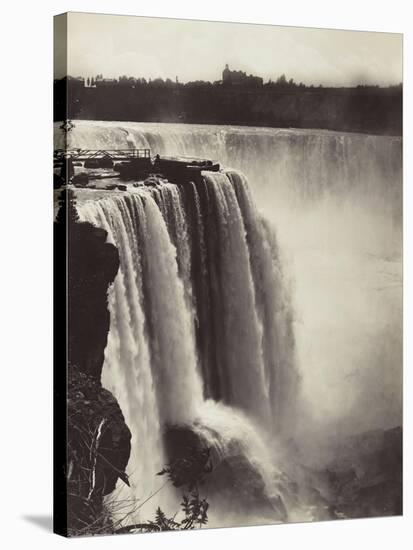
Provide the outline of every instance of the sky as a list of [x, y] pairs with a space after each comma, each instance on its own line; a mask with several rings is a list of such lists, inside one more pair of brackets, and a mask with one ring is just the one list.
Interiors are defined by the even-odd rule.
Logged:
[[[402, 34], [319, 29], [249, 24], [230, 23], [79, 13], [69, 13], [67, 25], [68, 46], [67, 57], [67, 74], [74, 76], [95, 76], [100, 73], [106, 78], [117, 78], [121, 75], [150, 78], [179, 78], [180, 83], [195, 80], [219, 81], [225, 64], [229, 64], [230, 69], [242, 70], [263, 77], [265, 81], [278, 78], [282, 73], [300, 83], [329, 86], [351, 86], [359, 84], [378, 84], [384, 86], [402, 82]], [[63, 48], [56, 47], [55, 77], [59, 78], [66, 74]], [[55, 28], [60, 36], [64, 36], [64, 25], [58, 21]]]

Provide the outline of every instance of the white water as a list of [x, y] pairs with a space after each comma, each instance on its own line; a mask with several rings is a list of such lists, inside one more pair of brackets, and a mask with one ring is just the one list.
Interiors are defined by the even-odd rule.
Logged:
[[[251, 462], [258, 464], [270, 492], [277, 470], [267, 432], [297, 435], [303, 442], [319, 444], [323, 434], [392, 426], [401, 423], [401, 142], [396, 138], [327, 132], [184, 125], [77, 122], [69, 146], [91, 148], [151, 147], [153, 153], [209, 157], [246, 173], [259, 213], [244, 178], [236, 173], [207, 177], [207, 191], [192, 189], [196, 223], [187, 219], [175, 186], [168, 186], [141, 200], [140, 191], [125, 208], [122, 199], [111, 199], [82, 205], [84, 216], [108, 228], [110, 237], [121, 249], [121, 269], [111, 294], [111, 324], [104, 371], [104, 383], [118, 398], [137, 445], [128, 468], [136, 471], [136, 493], [141, 499], [157, 487], [155, 457], [164, 460], [160, 431], [163, 421], [194, 423], [206, 438], [214, 426], [225, 443], [238, 432]], [[203, 205], [213, 199], [217, 218], [206, 219]], [[199, 271], [196, 285], [191, 277], [191, 253], [196, 255]], [[289, 284], [284, 272], [291, 274], [295, 316], [293, 329]], [[207, 327], [205, 339], [197, 343], [194, 326]], [[149, 289], [141, 286], [146, 277], [150, 284], [151, 305], [144, 304]], [[296, 356], [300, 366], [302, 382], [298, 392]], [[206, 281], [212, 281], [214, 292], [205, 292]], [[195, 234], [198, 252], [192, 247]], [[272, 228], [277, 225], [278, 240]]]
[[[210, 203], [216, 210], [216, 217], [209, 229], [218, 233], [219, 245], [210, 249], [205, 245], [204, 255], [217, 252], [215, 283], [204, 289], [214, 303], [220, 303], [219, 313], [221, 326], [215, 338], [208, 334], [220, 365], [217, 402], [211, 399], [217, 389], [203, 387], [202, 374], [216, 367], [205, 359], [201, 369], [197, 355], [194, 322], [202, 305], [193, 295], [191, 272], [195, 261], [191, 256], [189, 240], [195, 238], [196, 232], [188, 227], [182, 196], [175, 185], [165, 185], [161, 188], [86, 202], [80, 208], [81, 218], [106, 228], [110, 241], [117, 245], [120, 255], [120, 269], [110, 294], [111, 322], [102, 381], [117, 397], [133, 436], [132, 444], [133, 454], [128, 466], [136, 498], [152, 494], [160, 483], [155, 473], [167, 462], [162, 443], [162, 432], [165, 425], [197, 425], [196, 431], [209, 441], [212, 433], [223, 426], [230, 435], [218, 437], [220, 448], [224, 449], [235, 439], [240, 441], [242, 451], [267, 480], [269, 493], [274, 467], [270, 460], [262, 455], [264, 434], [276, 433], [277, 413], [283, 410], [281, 388], [275, 396], [273, 388], [278, 383], [276, 369], [294, 368], [293, 361], [286, 365], [279, 364], [272, 359], [281, 348], [290, 348], [281, 353], [294, 355], [289, 339], [272, 349], [271, 358], [267, 357], [273, 338], [270, 330], [263, 331], [261, 307], [257, 307], [255, 296], [260, 284], [261, 266], [266, 283], [276, 285], [280, 294], [284, 292], [281, 280], [271, 279], [277, 268], [270, 256], [271, 244], [266, 239], [258, 213], [250, 209], [248, 223], [261, 233], [267, 250], [258, 266], [252, 264], [243, 218], [233, 184], [226, 174], [207, 174], [204, 183]], [[249, 204], [246, 182], [241, 179], [237, 183], [237, 193], [244, 205]], [[200, 338], [209, 331], [210, 325], [197, 319]], [[164, 490], [160, 499], [163, 507], [174, 502], [171, 493], [166, 500]], [[201, 212], [196, 210], [196, 225], [204, 225]], [[266, 298], [266, 286], [260, 288], [260, 301]], [[208, 270], [209, 258], [203, 257], [203, 269]], [[148, 508], [154, 509], [159, 500], [152, 499]], [[264, 423], [260, 431], [255, 421]], [[270, 311], [274, 304], [270, 302], [266, 306]], [[286, 377], [280, 372], [280, 380]]]

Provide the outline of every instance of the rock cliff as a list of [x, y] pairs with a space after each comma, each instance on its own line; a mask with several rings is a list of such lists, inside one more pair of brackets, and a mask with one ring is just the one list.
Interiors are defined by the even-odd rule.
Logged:
[[55, 247], [67, 247], [67, 289], [67, 405], [66, 414], [67, 424], [66, 485], [67, 509], [67, 531], [68, 535], [90, 534], [107, 531], [110, 520], [104, 506], [103, 497], [114, 491], [118, 478], [128, 485], [128, 480], [125, 470], [129, 459], [131, 434], [115, 397], [101, 385], [101, 375], [110, 323], [110, 315], [108, 309], [108, 290], [115, 277], [119, 267], [118, 251], [115, 246], [107, 242], [107, 231], [78, 220], [73, 191], [69, 189], [62, 192], [55, 224]]

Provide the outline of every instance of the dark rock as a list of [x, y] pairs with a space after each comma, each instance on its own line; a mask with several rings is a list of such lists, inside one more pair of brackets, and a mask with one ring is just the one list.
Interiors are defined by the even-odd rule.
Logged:
[[59, 197], [59, 205], [54, 226], [55, 252], [63, 265], [67, 258], [67, 387], [62, 388], [62, 395], [67, 394], [67, 447], [62, 450], [67, 468], [64, 481], [67, 501], [67, 527], [70, 534], [90, 534], [102, 532], [111, 523], [104, 506], [103, 497], [113, 491], [119, 478], [128, 483], [125, 469], [129, 460], [131, 435], [115, 397], [101, 386], [101, 374], [110, 323], [110, 315], [108, 309], [108, 288], [115, 278], [119, 267], [119, 256], [115, 246], [107, 242], [107, 232], [86, 222], [79, 222], [74, 191], [70, 188], [62, 191]]
[[147, 186], [151, 187], [155, 187], [161, 183], [160, 179], [159, 178], [154, 176], [150, 176], [144, 180], [144, 185]]
[[74, 176], [73, 175], [72, 181], [73, 185], [77, 187], [84, 187], [88, 185], [89, 181], [89, 176], [86, 172], [82, 172], [78, 174]]
[[[218, 448], [210, 448], [210, 458], [212, 465], [212, 471], [205, 478], [205, 485], [209, 495], [219, 495], [221, 501], [230, 503], [232, 512], [243, 512], [247, 509], [254, 510], [254, 513], [260, 513], [275, 520], [283, 521], [287, 520], [287, 513], [281, 496], [270, 498], [266, 491], [265, 482], [260, 473], [246, 457], [239, 442], [235, 440], [226, 447], [225, 456]], [[195, 432], [188, 426], [169, 426], [165, 433], [165, 443], [169, 461], [185, 458], [192, 449], [200, 449], [208, 447], [208, 442]]]
[[152, 163], [150, 157], [144, 157], [140, 158], [137, 158], [122, 162], [115, 165], [115, 170], [119, 172], [121, 178], [126, 180], [131, 179], [139, 179], [147, 177], [152, 170]]
[[374, 430], [349, 437], [340, 442], [335, 450], [335, 457], [327, 466], [333, 502], [336, 509], [347, 517], [357, 518], [361, 517], [390, 516], [402, 514], [402, 429], [398, 427], [390, 430]]
[[103, 388], [97, 379], [82, 372], [77, 367], [70, 365], [68, 371], [68, 500], [69, 524], [72, 529], [82, 528], [82, 521], [89, 523], [88, 516], [92, 519], [102, 513], [103, 497], [113, 491], [119, 477], [127, 483], [125, 471], [129, 458], [131, 433], [126, 425], [120, 408], [114, 396], [107, 390]]
[[93, 169], [94, 168], [113, 168], [114, 163], [112, 159], [108, 157], [108, 158], [103, 157], [105, 158], [95, 158], [87, 159], [84, 163], [84, 167]]
[[69, 223], [68, 238], [68, 256], [69, 260], [68, 269], [68, 354], [69, 362], [75, 365], [84, 372], [100, 379], [110, 322], [110, 317], [107, 305], [107, 294], [109, 285], [113, 282], [119, 267], [119, 261], [118, 252], [115, 246], [106, 242], [107, 234], [105, 230], [95, 227], [90, 223]]
[[58, 189], [62, 187], [65, 183], [65, 181], [62, 177], [61, 175], [54, 173], [53, 176], [53, 185], [54, 189]]

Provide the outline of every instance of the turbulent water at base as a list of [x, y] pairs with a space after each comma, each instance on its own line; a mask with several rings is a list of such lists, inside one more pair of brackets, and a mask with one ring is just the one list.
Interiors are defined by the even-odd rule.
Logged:
[[[188, 425], [223, 453], [237, 439], [247, 459], [264, 479], [268, 497], [285, 496], [277, 455], [277, 442], [301, 431], [294, 425], [298, 415], [316, 416], [316, 422], [345, 421], [346, 431], [360, 418], [361, 429], [383, 424], [395, 425], [400, 417], [400, 372], [396, 369], [401, 356], [400, 328], [401, 140], [397, 138], [317, 131], [185, 125], [77, 121], [68, 147], [120, 149], [149, 146], [154, 154], [201, 156], [215, 159], [228, 169], [222, 173], [204, 173], [203, 182], [182, 186], [167, 184], [148, 190], [136, 189], [80, 203], [81, 217], [105, 228], [120, 254], [120, 269], [109, 295], [111, 322], [102, 381], [117, 397], [133, 436], [132, 453], [128, 468], [136, 498], [142, 501], [162, 485], [156, 474], [166, 462], [162, 433], [165, 425]], [[164, 489], [150, 503], [176, 506], [176, 495]], [[307, 418], [299, 417], [304, 440], [310, 430]], [[305, 519], [305, 515], [288, 508], [288, 519]], [[354, 372], [360, 364], [367, 368], [359, 378]], [[375, 320], [369, 325], [362, 325], [363, 315]], [[286, 273], [292, 273], [294, 296]], [[384, 307], [388, 319], [379, 320]], [[369, 400], [371, 410], [361, 408]], [[148, 517], [147, 506], [141, 514]]]

